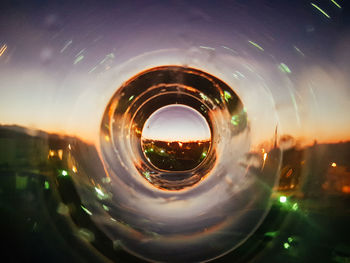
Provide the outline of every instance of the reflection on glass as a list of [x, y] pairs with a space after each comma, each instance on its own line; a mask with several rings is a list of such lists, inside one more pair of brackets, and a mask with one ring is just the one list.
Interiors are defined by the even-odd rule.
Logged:
[[[64, 0], [59, 2], [29, 1], [2, 2], [0, 54], [0, 227], [5, 246], [3, 252], [15, 261], [58, 262], [136, 262], [143, 260], [154, 262], [330, 262], [341, 263], [350, 261], [350, 238], [346, 231], [350, 218], [350, 130], [349, 77], [350, 67], [349, 2], [337, 0], [312, 2], [290, 1], [199, 1], [155, 1], [147, 2], [112, 1], [86, 2], [83, 8], [73, 1]], [[158, 117], [170, 108], [187, 112], [178, 119]], [[195, 135], [183, 127], [191, 127]]]

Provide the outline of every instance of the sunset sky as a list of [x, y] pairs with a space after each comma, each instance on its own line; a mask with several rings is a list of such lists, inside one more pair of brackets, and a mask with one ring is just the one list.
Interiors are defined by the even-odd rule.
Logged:
[[170, 105], [160, 109], [153, 113], [145, 124], [142, 133], [142, 137], [146, 139], [169, 141], [189, 141], [210, 140], [210, 129], [205, 119], [193, 109], [184, 105]]
[[[128, 71], [123, 75], [118, 67], [127, 61], [148, 52], [169, 49], [194, 50], [208, 54], [207, 64], [198, 65], [194, 59], [192, 64], [202, 70], [211, 69], [211, 73], [234, 85], [246, 108], [251, 125], [253, 141], [257, 143], [271, 137], [275, 122], [271, 116], [277, 116], [280, 134], [289, 134], [308, 143], [314, 140], [323, 141], [350, 140], [350, 39], [349, 4], [341, 2], [341, 9], [329, 1], [317, 7], [306, 2], [275, 2], [271, 4], [255, 1], [222, 1], [221, 5], [211, 1], [176, 2], [152, 1], [135, 1], [120, 3], [112, 1], [87, 1], [83, 7], [70, 1], [27, 1], [23, 3], [4, 4], [2, 8], [0, 36], [0, 124], [15, 124], [47, 131], [75, 135], [90, 141], [97, 140], [102, 115], [109, 100], [118, 87], [138, 70]], [[218, 56], [229, 57], [239, 62], [234, 68], [228, 67], [227, 72], [214, 72], [217, 65], [210, 65]], [[184, 122], [190, 138], [197, 134], [200, 120], [194, 123]], [[163, 56], [155, 65], [174, 63], [177, 58]], [[170, 132], [170, 126], [164, 124], [166, 134]], [[199, 136], [207, 137], [207, 130]]]

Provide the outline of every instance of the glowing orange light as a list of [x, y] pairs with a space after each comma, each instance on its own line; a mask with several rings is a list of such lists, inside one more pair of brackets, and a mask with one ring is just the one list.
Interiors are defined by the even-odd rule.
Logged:
[[107, 142], [111, 140], [110, 139], [108, 135], [105, 135], [105, 139]]
[[183, 145], [183, 143], [179, 142], [178, 143], [178, 144], [181, 148]]
[[71, 145], [69, 143], [68, 146], [69, 150], [71, 150]]
[[286, 172], [286, 177], [290, 177], [292, 175], [293, 171], [292, 169], [289, 169], [287, 173]]
[[63, 157], [63, 151], [64, 150], [60, 149], [58, 151], [58, 156], [61, 161]]
[[265, 152], [263, 156], [264, 163], [266, 161], [267, 157], [267, 153]]
[[49, 151], [49, 156], [51, 157], [55, 156], [55, 152], [52, 150]]
[[350, 194], [350, 186], [345, 185], [345, 186], [342, 187], [342, 192], [345, 193]]
[[75, 174], [77, 171], [76, 165], [75, 167], [73, 164], [72, 170]]
[[331, 165], [332, 167], [336, 167], [337, 165], [334, 161]]

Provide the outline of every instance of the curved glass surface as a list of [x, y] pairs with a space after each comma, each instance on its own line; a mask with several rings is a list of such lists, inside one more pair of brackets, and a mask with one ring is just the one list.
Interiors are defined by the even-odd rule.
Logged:
[[350, 214], [350, 114], [349, 92], [350, 52], [350, 5], [344, 1], [287, 2], [275, 1], [172, 1], [89, 1], [83, 4], [64, 1], [46, 1], [7, 2], [2, 5], [0, 51], [0, 223], [5, 243], [3, 251], [15, 260], [63, 262], [311, 262], [349, 262], [350, 240], [346, 232]]

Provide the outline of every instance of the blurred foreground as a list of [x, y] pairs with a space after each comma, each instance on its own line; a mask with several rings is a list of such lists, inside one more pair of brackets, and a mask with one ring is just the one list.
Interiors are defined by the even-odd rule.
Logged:
[[[110, 259], [116, 262], [142, 262], [121, 249], [119, 245], [108, 239], [94, 224], [89, 217], [90, 211], [84, 207], [75, 189], [72, 179], [79, 167], [69, 164], [67, 158], [71, 147], [95, 157], [96, 163], [90, 165], [91, 169], [104, 172], [95, 147], [72, 137], [62, 137], [42, 132], [33, 132], [17, 126], [0, 126], [0, 223], [3, 240], [2, 252], [9, 255], [10, 262], [24, 261], [29, 262], [102, 262]], [[315, 142], [314, 145], [302, 148], [292, 147], [284, 151], [279, 185], [274, 192], [271, 210], [256, 232], [242, 245], [234, 251], [215, 261], [216, 262], [350, 262], [350, 237], [347, 231], [350, 218], [350, 143], [320, 144]]]

